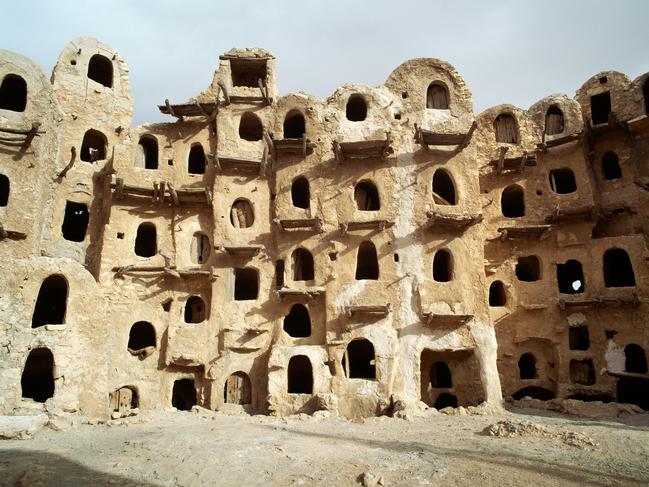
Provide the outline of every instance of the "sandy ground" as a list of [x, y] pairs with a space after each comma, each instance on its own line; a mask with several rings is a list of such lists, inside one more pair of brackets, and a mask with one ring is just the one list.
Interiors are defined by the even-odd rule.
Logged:
[[[388, 485], [405, 486], [455, 485], [490, 486], [649, 485], [649, 414], [631, 415], [621, 419], [593, 420], [519, 408], [498, 416], [436, 415], [410, 421], [385, 417], [354, 421], [336, 418], [237, 416], [203, 410], [199, 412], [161, 412], [141, 414], [125, 424], [78, 425], [61, 432], [45, 428], [32, 439], [0, 441], [0, 486], [101, 486], [105, 485], [136, 486], [320, 486]], [[507, 419], [511, 424], [535, 423], [531, 430], [514, 437], [489, 436], [481, 433], [487, 426]]]

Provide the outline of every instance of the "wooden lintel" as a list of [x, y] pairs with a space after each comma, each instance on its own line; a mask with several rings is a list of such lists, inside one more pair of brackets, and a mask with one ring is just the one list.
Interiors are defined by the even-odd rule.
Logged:
[[389, 303], [385, 305], [352, 305], [344, 307], [345, 314], [349, 319], [355, 314], [367, 314], [386, 315], [391, 312], [391, 304]]
[[27, 238], [27, 234], [22, 232], [14, 231], [10, 230], [6, 230], [2, 224], [0, 224], [0, 240], [10, 239], [11, 240], [23, 240]]
[[339, 224], [339, 228], [342, 234], [346, 234], [349, 230], [370, 229], [375, 229], [381, 231], [385, 229], [394, 225], [394, 222], [386, 220], [372, 220], [370, 221], [358, 221], [344, 222]]
[[424, 312], [421, 317], [425, 320], [426, 324], [430, 326], [433, 322], [437, 322], [441, 324], [447, 324], [459, 326], [464, 324], [472, 318], [473, 318], [473, 315], [445, 314], [440, 314], [432, 312]]
[[226, 86], [223, 80], [218, 81], [218, 86], [220, 87], [223, 94], [226, 105], [229, 105], [231, 102], [229, 94]]

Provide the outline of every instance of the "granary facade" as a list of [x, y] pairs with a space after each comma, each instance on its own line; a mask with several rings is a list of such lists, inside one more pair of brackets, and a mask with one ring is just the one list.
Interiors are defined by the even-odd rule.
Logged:
[[649, 185], [649, 92], [646, 74], [633, 81], [617, 72], [600, 73], [584, 83], [574, 99], [554, 94], [524, 110], [504, 104], [474, 115], [470, 90], [452, 65], [436, 59], [413, 59], [396, 68], [381, 87], [347, 84], [322, 101], [302, 92], [279, 96], [273, 55], [261, 49], [234, 49], [222, 55], [210, 87], [186, 102], [159, 105], [171, 122], [131, 127], [132, 101], [126, 63], [114, 49], [93, 39], [82, 37], [64, 48], [49, 81], [33, 62], [16, 54], [0, 50], [0, 308], [0, 413], [17, 414], [46, 408], [97, 416], [128, 414], [131, 407], [190, 409], [195, 403], [216, 410], [225, 403], [244, 404], [249, 411], [282, 415], [330, 408], [350, 417], [391, 413], [397, 403], [422, 401], [434, 407], [496, 403], [509, 396], [634, 402], [648, 409], [646, 348], [647, 200]]

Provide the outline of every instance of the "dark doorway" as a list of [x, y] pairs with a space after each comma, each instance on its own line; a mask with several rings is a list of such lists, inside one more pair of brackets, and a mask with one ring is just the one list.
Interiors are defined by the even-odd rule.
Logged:
[[22, 112], [26, 109], [27, 93], [27, 86], [25, 80], [20, 76], [9, 74], [4, 78], [0, 87], [0, 109], [18, 112]]
[[605, 180], [610, 180], [619, 179], [622, 177], [622, 173], [618, 157], [614, 152], [610, 151], [604, 154], [602, 158], [602, 173]]
[[504, 189], [501, 196], [501, 208], [503, 216], [511, 218], [521, 217], [525, 215], [525, 209], [524, 192], [522, 187], [518, 185], [511, 185]]
[[194, 144], [191, 148], [189, 153], [188, 160], [188, 173], [200, 175], [205, 173], [206, 161], [204, 150], [201, 144]]
[[65, 323], [65, 318], [67, 305], [68, 289], [68, 284], [65, 278], [61, 275], [52, 275], [44, 280], [40, 288], [36, 302], [32, 319], [32, 328], [36, 328], [48, 324], [61, 324]]
[[520, 379], [524, 380], [537, 378], [536, 359], [533, 354], [528, 352], [521, 355], [518, 362], [519, 374]]
[[290, 337], [299, 338], [309, 337], [311, 334], [311, 322], [308, 310], [303, 304], [293, 304], [289, 313], [285, 317], [283, 323], [283, 329]]
[[107, 140], [104, 134], [94, 129], [89, 129], [84, 135], [80, 155], [80, 159], [83, 161], [92, 163], [93, 162], [106, 159], [107, 144]]
[[456, 408], [458, 404], [457, 399], [453, 394], [447, 393], [441, 393], [437, 398], [435, 402], [433, 407], [438, 410], [443, 409], [447, 407]]
[[648, 370], [646, 355], [643, 348], [636, 344], [629, 344], [624, 348], [625, 358], [625, 371], [631, 373], [646, 374]]
[[589, 349], [590, 343], [589, 332], [587, 326], [583, 325], [584, 326], [573, 326], [569, 328], [569, 350], [580, 350], [584, 351]]
[[314, 279], [314, 263], [312, 254], [307, 250], [303, 248], [297, 248], [292, 254], [293, 276], [293, 281], [308, 281]]
[[239, 135], [241, 139], [249, 141], [260, 141], [263, 136], [263, 126], [259, 117], [251, 112], [245, 112], [241, 118], [239, 128]]
[[506, 306], [506, 294], [504, 284], [500, 281], [495, 281], [490, 285], [489, 292], [489, 306], [494, 307]]
[[357, 262], [355, 278], [357, 280], [378, 280], [379, 276], [379, 269], [376, 248], [372, 242], [368, 241], [363, 241], [360, 246], [357, 255]]
[[[350, 342], [347, 347], [342, 363], [343, 369], [348, 378], [375, 379], [376, 377], [375, 357], [374, 348], [371, 342], [366, 339], [357, 339]], [[349, 368], [346, 367], [349, 363]]]
[[434, 203], [438, 205], [457, 205], [457, 200], [456, 195], [455, 186], [451, 177], [444, 169], [439, 169], [435, 171], [433, 178], [433, 195]]
[[187, 301], [185, 307], [184, 315], [184, 319], [186, 323], [199, 323], [203, 322], [206, 318], [206, 307], [204, 302], [202, 298], [198, 296], [190, 296]]
[[446, 363], [447, 362], [440, 361], [433, 363], [430, 372], [430, 383], [433, 388], [453, 388], [452, 379], [452, 375], [450, 369]]
[[584, 292], [585, 288], [585, 284], [581, 262], [572, 259], [563, 264], [557, 264], [556, 271], [559, 292], [563, 294], [580, 294]]
[[37, 402], [43, 403], [54, 395], [55, 386], [54, 381], [54, 359], [50, 350], [46, 348], [38, 348], [30, 351], [23, 370], [21, 380], [22, 398], [30, 398]]
[[519, 257], [515, 269], [515, 273], [518, 280], [526, 282], [532, 282], [540, 280], [541, 276], [541, 264], [539, 258], [535, 256], [527, 256], [523, 257]]
[[440, 249], [435, 254], [433, 262], [433, 279], [437, 282], [450, 282], [453, 277], [453, 260], [450, 251], [444, 249]]
[[239, 301], [242, 300], [256, 300], [258, 296], [259, 279], [257, 270], [252, 268], [235, 268], [235, 280], [234, 299]]
[[311, 362], [307, 356], [303, 355], [295, 355], [289, 360], [288, 369], [288, 393], [297, 394], [313, 394], [313, 374]]
[[134, 249], [136, 255], [143, 257], [151, 257], [156, 255], [157, 251], [157, 234], [155, 224], [148, 222], [144, 222], [138, 226]]
[[358, 122], [366, 120], [367, 112], [367, 104], [363, 96], [355, 94], [350, 96], [347, 103], [346, 108], [346, 118], [350, 121]]
[[283, 135], [284, 139], [301, 139], [306, 132], [305, 125], [305, 120], [303, 115], [300, 111], [296, 110], [291, 110], [286, 116], [283, 126]]
[[575, 192], [577, 188], [574, 174], [572, 170], [567, 168], [561, 168], [561, 169], [550, 170], [549, 178], [551, 189], [558, 194], [567, 194]]
[[299, 177], [293, 181], [291, 188], [291, 193], [292, 203], [295, 207], [304, 209], [308, 209], [310, 206], [310, 189], [308, 180], [304, 177]]
[[232, 85], [236, 87], [238, 86], [258, 88], [260, 79], [263, 85], [265, 85], [267, 76], [267, 63], [266, 59], [230, 59], [230, 66], [232, 81]]
[[127, 347], [128, 349], [136, 352], [144, 349], [148, 347], [156, 347], [156, 334], [155, 329], [152, 324], [146, 321], [138, 321], [132, 325], [129, 334], [129, 339]]
[[172, 392], [172, 407], [183, 411], [187, 411], [191, 410], [193, 406], [197, 404], [197, 395], [195, 385], [193, 379], [181, 379], [174, 381]]
[[374, 183], [370, 181], [361, 181], [354, 187], [354, 200], [355, 200], [357, 209], [361, 211], [378, 211], [380, 208], [380, 200], [378, 191]]
[[7, 207], [10, 191], [10, 181], [8, 177], [0, 173], [0, 207]]
[[245, 405], [252, 403], [252, 388], [250, 379], [248, 375], [241, 370], [230, 375], [225, 384], [224, 389], [224, 403]]
[[608, 118], [611, 111], [611, 100], [609, 92], [605, 92], [591, 97], [591, 106], [592, 124], [595, 125], [608, 123]]
[[629, 257], [626, 251], [618, 248], [606, 250], [603, 257], [603, 266], [605, 287], [630, 287], [635, 286], [635, 278], [633, 268]]
[[64, 239], [71, 241], [80, 242], [84, 241], [89, 220], [89, 212], [86, 204], [67, 201], [66, 205], [64, 218], [62, 226], [62, 234]]
[[90, 59], [88, 66], [88, 70], [87, 77], [104, 86], [110, 88], [113, 86], [113, 63], [106, 57], [95, 53]]
[[158, 146], [157, 139], [149, 135], [145, 135], [140, 138], [139, 143], [139, 149], [140, 153], [139, 156], [141, 160], [140, 167], [144, 167], [146, 169], [153, 170], [158, 169]]
[[619, 377], [617, 384], [617, 402], [624, 403], [634, 404], [646, 411], [649, 410], [649, 380], [644, 378], [628, 377]]

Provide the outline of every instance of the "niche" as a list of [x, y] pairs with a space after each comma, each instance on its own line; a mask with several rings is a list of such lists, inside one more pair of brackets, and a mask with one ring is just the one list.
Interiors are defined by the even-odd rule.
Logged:
[[70, 241], [79, 242], [84, 241], [89, 220], [89, 212], [86, 204], [67, 201], [66, 204], [64, 219], [61, 227], [63, 238]]
[[197, 395], [195, 385], [193, 379], [180, 379], [174, 381], [172, 392], [172, 407], [182, 411], [187, 411], [191, 410], [193, 406], [197, 404]]
[[109, 396], [109, 410], [112, 412], [118, 412], [125, 416], [128, 416], [131, 410], [138, 407], [138, 396], [137, 392], [133, 387], [125, 386], [113, 391]]
[[293, 278], [294, 281], [308, 281], [314, 279], [314, 263], [312, 254], [307, 250], [303, 248], [297, 248], [292, 254]]
[[575, 192], [577, 188], [574, 174], [572, 170], [567, 168], [551, 170], [549, 176], [550, 185], [552, 190], [553, 191], [558, 194], [567, 194]]
[[285, 269], [285, 264], [284, 260], [276, 260], [275, 267], [276, 287], [281, 289], [284, 285]]
[[645, 113], [649, 116], [649, 78], [646, 78], [643, 87], [643, 93], [645, 109]]
[[283, 125], [283, 135], [284, 139], [301, 139], [306, 132], [305, 125], [305, 120], [303, 114], [298, 110], [291, 110], [286, 116]]
[[433, 195], [434, 203], [438, 205], [457, 205], [457, 200], [456, 195], [455, 186], [451, 177], [444, 169], [437, 169], [434, 174], [433, 179]]
[[256, 269], [250, 268], [235, 268], [235, 280], [234, 299], [238, 301], [247, 300], [256, 300], [258, 296], [259, 281], [258, 272]]
[[21, 378], [22, 398], [30, 398], [37, 402], [42, 403], [53, 396], [55, 388], [54, 379], [54, 359], [51, 351], [46, 348], [38, 348], [30, 351], [25, 364]]
[[453, 388], [452, 379], [452, 375], [450, 369], [446, 363], [447, 362], [439, 361], [432, 364], [430, 371], [430, 383], [433, 388]]
[[249, 141], [260, 141], [263, 136], [263, 126], [259, 117], [251, 112], [245, 112], [241, 118], [239, 128], [239, 135], [241, 139]]
[[448, 393], [441, 393], [437, 398], [433, 406], [435, 409], [439, 410], [443, 409], [447, 407], [456, 408], [458, 405], [457, 397], [452, 394]]
[[297, 177], [293, 182], [291, 188], [291, 194], [292, 202], [293, 206], [298, 208], [307, 209], [310, 207], [310, 189], [308, 180], [304, 177]]
[[602, 173], [605, 180], [610, 180], [619, 179], [622, 177], [622, 173], [618, 157], [614, 152], [610, 151], [604, 154], [602, 158]]
[[93, 162], [106, 159], [107, 144], [107, 140], [103, 133], [93, 129], [89, 129], [84, 135], [80, 155], [80, 159], [83, 161], [92, 163]]
[[363, 241], [360, 246], [357, 255], [357, 261], [355, 277], [356, 280], [378, 280], [379, 276], [379, 270], [377, 253], [376, 248], [372, 242], [368, 241]]
[[595, 125], [608, 123], [608, 118], [611, 111], [611, 103], [610, 92], [605, 92], [591, 97], [591, 108], [592, 124]]
[[67, 306], [68, 288], [68, 284], [65, 278], [61, 275], [51, 275], [44, 280], [40, 288], [33, 312], [32, 321], [32, 328], [37, 328], [47, 324], [61, 324], [65, 323], [65, 319]]
[[532, 282], [540, 280], [541, 276], [541, 266], [539, 258], [535, 256], [526, 256], [524, 257], [519, 257], [515, 269], [516, 276], [519, 281]]
[[585, 285], [582, 267], [581, 263], [577, 260], [571, 259], [562, 264], [557, 264], [556, 270], [559, 292], [563, 294], [579, 294], [584, 292]]
[[236, 87], [238, 86], [247, 87], [258, 88], [260, 79], [263, 85], [265, 85], [267, 76], [267, 59], [230, 59], [230, 66], [232, 81], [232, 85]]
[[289, 313], [285, 317], [283, 323], [283, 330], [290, 336], [296, 338], [303, 338], [311, 336], [311, 322], [308, 310], [303, 304], [293, 304]]
[[497, 280], [492, 282], [489, 289], [489, 306], [494, 307], [500, 307], [506, 305], [506, 295], [505, 288], [502, 282]]
[[373, 182], [369, 181], [362, 181], [357, 183], [354, 189], [354, 199], [356, 203], [356, 206], [359, 211], [376, 211], [380, 209], [380, 200], [377, 188]]
[[292, 357], [289, 361], [287, 375], [288, 373], [288, 393], [297, 394], [312, 394], [313, 390], [313, 375], [311, 362], [307, 356], [303, 355], [297, 355]]
[[501, 209], [503, 216], [510, 218], [515, 218], [525, 216], [525, 210], [524, 191], [522, 187], [516, 184], [506, 187], [503, 191], [501, 197]]
[[496, 140], [496, 142], [503, 143], [518, 144], [518, 133], [516, 120], [513, 115], [506, 113], [501, 113], [496, 118], [494, 122], [494, 129]]
[[227, 380], [224, 387], [224, 402], [232, 404], [246, 405], [252, 403], [252, 388], [249, 376], [245, 372], [239, 371], [230, 375]]
[[184, 316], [184, 321], [187, 323], [199, 323], [203, 322], [206, 318], [206, 307], [204, 302], [202, 298], [198, 296], [190, 296], [187, 300], [185, 307]]
[[158, 145], [157, 140], [154, 136], [146, 135], [140, 138], [138, 146], [139, 154], [139, 158], [138, 167], [141, 167], [152, 170], [158, 169]]
[[648, 370], [646, 355], [642, 347], [636, 344], [629, 344], [624, 348], [625, 358], [625, 371], [631, 373], [646, 374]]
[[157, 251], [157, 233], [155, 225], [149, 222], [144, 222], [138, 226], [134, 250], [136, 255], [143, 257], [151, 257], [156, 255]]
[[519, 372], [519, 376], [521, 380], [533, 379], [537, 378], [536, 359], [533, 354], [528, 352], [523, 354], [519, 359], [518, 364]]
[[342, 364], [346, 377], [350, 378], [371, 379], [376, 379], [376, 370], [374, 348], [372, 343], [366, 339], [357, 339], [350, 342], [347, 347], [343, 357]]
[[156, 348], [156, 333], [155, 329], [151, 323], [146, 321], [138, 321], [132, 325], [129, 334], [129, 338], [127, 347], [128, 351], [134, 354], [138, 354], [145, 349], [150, 347]]
[[10, 191], [10, 181], [8, 177], [0, 173], [0, 207], [7, 207]]
[[208, 259], [210, 255], [211, 251], [211, 244], [208, 236], [201, 232], [196, 232], [193, 236], [190, 249], [191, 261], [196, 264], [204, 264]]
[[569, 328], [569, 350], [579, 350], [584, 351], [589, 349], [590, 343], [588, 327], [584, 325], [585, 326], [574, 326]]
[[195, 144], [191, 146], [188, 158], [188, 174], [196, 174], [200, 175], [205, 173], [206, 161], [204, 150], [201, 144]]
[[449, 109], [449, 96], [447, 88], [442, 84], [438, 82], [434, 82], [429, 85], [427, 89], [426, 106], [427, 109]]
[[626, 403], [635, 404], [646, 411], [649, 410], [649, 380], [641, 377], [619, 377], [617, 383], [617, 401], [621, 403]]
[[230, 218], [231, 223], [234, 228], [248, 228], [252, 226], [254, 222], [254, 213], [252, 205], [248, 200], [241, 198], [236, 200], [231, 207]]
[[635, 286], [635, 278], [633, 268], [629, 257], [626, 251], [618, 248], [606, 250], [603, 257], [603, 266], [605, 287], [628, 287]]
[[595, 384], [595, 374], [592, 359], [578, 360], [573, 359], [570, 362], [569, 368], [570, 380], [574, 383], [585, 385], [590, 385]]
[[512, 393], [512, 398], [516, 400], [522, 399], [525, 397], [529, 397], [543, 401], [547, 401], [555, 398], [555, 393], [548, 389], [536, 386], [529, 386], [524, 388], [523, 388], [513, 394]]
[[563, 133], [564, 129], [564, 115], [560, 108], [556, 105], [551, 105], [548, 109], [546, 113], [545, 122], [545, 131], [546, 135], [555, 135]]
[[3, 80], [0, 86], [0, 109], [18, 112], [22, 112], [26, 109], [27, 93], [27, 86], [25, 80], [20, 76], [12, 74], [8, 74]]
[[440, 249], [435, 254], [433, 262], [433, 279], [437, 282], [448, 282], [452, 280], [453, 276], [453, 261], [451, 253], [445, 249]]
[[356, 122], [364, 121], [367, 116], [367, 104], [363, 96], [358, 94], [354, 94], [349, 97], [346, 107], [346, 116], [347, 120], [351, 121]]
[[94, 81], [108, 88], [112, 88], [113, 84], [113, 63], [106, 57], [95, 53], [89, 60], [87, 76]]

